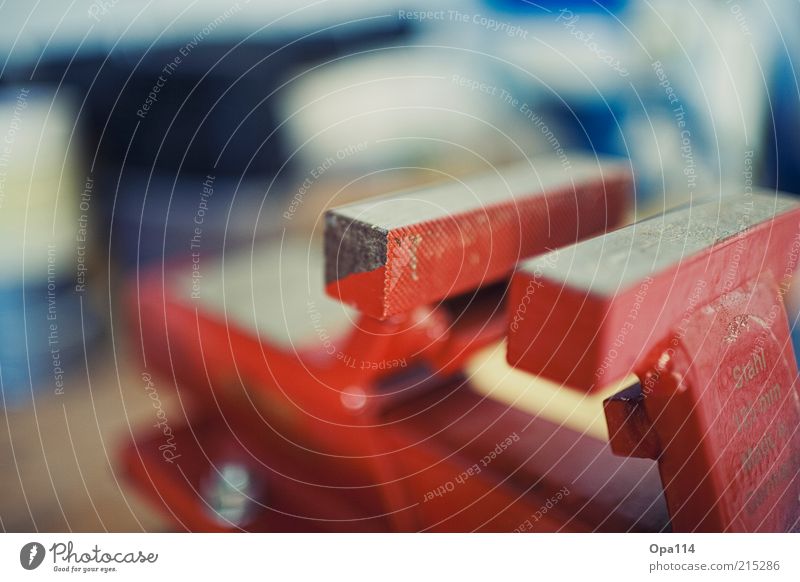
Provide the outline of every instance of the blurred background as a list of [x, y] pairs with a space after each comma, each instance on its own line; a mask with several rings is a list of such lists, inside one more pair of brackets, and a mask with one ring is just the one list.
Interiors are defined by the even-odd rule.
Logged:
[[[543, 155], [565, 156], [580, 150], [630, 159], [636, 177], [636, 215], [643, 216], [699, 198], [766, 186], [800, 194], [800, 91], [795, 64], [800, 57], [800, 5], [792, 0], [584, 1], [467, 0], [453, 3], [335, 0], [310, 3], [237, 1], [43, 0], [36, 3], [6, 2], [0, 6], [0, 215], [0, 530], [157, 530], [175, 527], [126, 488], [116, 465], [117, 450], [140, 427], [154, 424], [149, 374], [139, 360], [134, 312], [140, 280], [148, 274], [193, 268], [201, 249], [204, 261], [294, 232], [318, 236], [325, 207], [469, 172], [473, 168]], [[187, 411], [164, 382], [158, 399], [175, 423]]]

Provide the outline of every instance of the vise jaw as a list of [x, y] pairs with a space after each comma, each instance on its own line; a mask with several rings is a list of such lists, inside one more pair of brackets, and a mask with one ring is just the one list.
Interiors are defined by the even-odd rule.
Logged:
[[528, 261], [513, 276], [509, 300], [508, 360], [512, 365], [586, 391], [597, 391], [633, 371], [640, 383], [604, 402], [612, 448], [619, 454], [657, 459], [673, 528], [677, 531], [794, 531], [800, 523], [800, 400], [797, 385], [797, 372], [783, 300], [800, 257], [800, 203], [789, 197], [768, 192], [744, 194], [683, 208]]

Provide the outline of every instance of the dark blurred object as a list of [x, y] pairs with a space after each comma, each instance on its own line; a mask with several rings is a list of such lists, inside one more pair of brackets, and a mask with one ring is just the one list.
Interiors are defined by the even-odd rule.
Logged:
[[[238, 215], [255, 218], [266, 188], [252, 189], [252, 181], [276, 175], [289, 158], [276, 109], [281, 84], [318, 62], [403, 37], [409, 29], [408, 22], [383, 19], [329, 28], [303, 36], [220, 43], [198, 39], [146, 47], [117, 49], [104, 56], [91, 53], [44, 58], [41, 63], [21, 66], [4, 74], [4, 82], [27, 79], [73, 87], [83, 101], [80, 115], [88, 135], [87, 167], [73, 171], [96, 181], [97, 202], [91, 211], [100, 217], [100, 242], [109, 244], [115, 264], [129, 267], [189, 250], [198, 213], [203, 213], [203, 252], [220, 252], [227, 232], [234, 243], [238, 232], [253, 232], [251, 221], [241, 226], [235, 221], [234, 199], [247, 208]], [[213, 189], [213, 212], [207, 212], [211, 198]], [[271, 190], [270, 201], [281, 195]], [[212, 187], [203, 186], [210, 176]]]
[[5, 72], [2, 79], [6, 82], [28, 78], [75, 87], [86, 100], [82, 115], [86, 118], [93, 154], [92, 164], [134, 166], [146, 171], [154, 169], [200, 174], [211, 172], [238, 175], [248, 172], [271, 175], [282, 165], [286, 158], [274, 109], [274, 92], [297, 71], [327, 59], [401, 38], [410, 28], [405, 21], [384, 19], [372, 21], [368, 27], [361, 24], [326, 29], [303, 36], [220, 43], [193, 39], [148, 47], [117, 49], [106, 55], [62, 55]]
[[[800, 132], [800, 93], [792, 60], [788, 54], [784, 54], [776, 67], [773, 77], [772, 89], [769, 96], [770, 107], [767, 111], [764, 162], [762, 170], [767, 186], [787, 192], [800, 194], [800, 150], [797, 146], [797, 137]], [[794, 51], [795, 59], [800, 55], [800, 51]]]
[[[266, 191], [251, 180], [241, 185], [236, 177], [229, 176], [182, 174], [146, 173], [135, 169], [121, 168], [119, 178], [110, 194], [106, 210], [110, 225], [109, 234], [111, 251], [120, 267], [131, 268], [156, 260], [164, 260], [188, 265], [201, 254], [217, 254], [226, 246], [236, 246], [251, 241], [259, 219], [259, 210]], [[277, 196], [269, 194], [269, 203]], [[269, 208], [263, 212], [269, 219]]]

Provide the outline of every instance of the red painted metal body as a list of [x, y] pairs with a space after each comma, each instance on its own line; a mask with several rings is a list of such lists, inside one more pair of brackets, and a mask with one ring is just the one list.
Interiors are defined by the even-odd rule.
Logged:
[[[279, 431], [274, 410], [249, 408], [243, 402], [221, 397], [212, 405], [206, 403], [191, 413], [189, 425], [175, 430], [175, 461], [165, 461], [160, 451], [165, 436], [159, 431], [145, 436], [126, 448], [123, 458], [129, 479], [182, 527], [194, 531], [420, 531], [443, 532], [486, 531], [556, 532], [605, 531], [658, 531], [669, 527], [655, 465], [652, 461], [614, 457], [607, 444], [508, 407], [474, 393], [467, 384], [459, 381], [441, 387], [371, 418], [373, 451], [369, 459], [319, 453], [305, 435]], [[208, 483], [233, 462], [245, 466], [253, 473], [262, 493], [249, 504], [248, 518], [237, 524], [222, 524], [203, 493]], [[365, 438], [353, 431], [350, 438]]]
[[[145, 342], [145, 362], [167, 372], [182, 384], [213, 399], [213, 393], [232, 392], [283, 410], [288, 421], [301, 425], [308, 422], [310, 431], [321, 430], [323, 435], [335, 424], [352, 424], [355, 416], [392, 405], [439, 381], [437, 377], [451, 375], [459, 370], [466, 359], [477, 350], [501, 338], [505, 329], [505, 318], [502, 306], [503, 292], [475, 295], [444, 303], [434, 309], [420, 309], [382, 321], [363, 316], [358, 317], [343, 334], [326, 344], [315, 338], [308, 343], [287, 346], [250, 326], [243, 326], [227, 320], [224, 312], [200, 309], [170, 282], [163, 284], [159, 273], [143, 281], [132, 302], [131, 312]], [[414, 376], [420, 380], [402, 389], [385, 390], [384, 386], [396, 375]]]
[[[175, 281], [189, 278], [188, 272], [163, 282], [161, 272], [143, 279], [130, 304], [134, 326], [139, 328], [145, 368], [166, 377], [178, 387], [179, 396], [206, 410], [222, 410], [224, 419], [231, 415], [254, 426], [248, 430], [276, 433], [287, 439], [283, 446], [300, 446], [331, 458], [349, 460], [377, 488], [389, 515], [405, 507], [405, 486], [397, 480], [392, 463], [386, 458], [380, 411], [410, 399], [451, 377], [472, 352], [499, 338], [504, 330], [504, 314], [499, 302], [503, 291], [450, 301], [434, 310], [421, 309], [408, 316], [397, 316], [382, 322], [363, 316], [340, 335], [331, 334], [330, 343], [322, 343], [317, 336], [306, 343], [289, 346], [252, 326], [242, 326], [217, 309], [204, 309], [184, 293], [185, 286]], [[418, 529], [419, 520], [408, 512], [391, 517], [391, 529], [406, 531]], [[312, 473], [321, 469], [307, 458]], [[252, 411], [246, 420], [242, 420], [242, 409]], [[237, 285], [248, 287], [250, 281], [241, 279]], [[403, 361], [403, 366], [381, 364]], [[302, 290], [289, 288], [287, 293], [298, 293]], [[166, 467], [158, 458], [160, 472]]]
[[[789, 198], [764, 195], [751, 196], [747, 206], [740, 200], [691, 208], [625, 229], [600, 240], [566, 249], [559, 259], [579, 267], [591, 264], [606, 278], [601, 280], [557, 266], [555, 258], [520, 268], [511, 286], [511, 311], [533, 289], [524, 317], [510, 318], [509, 362], [582, 390], [593, 390], [634, 371], [641, 385], [605, 402], [613, 449], [620, 454], [657, 459], [674, 530], [683, 531], [795, 531], [800, 525], [800, 397], [797, 384], [797, 371], [782, 299], [800, 255], [800, 204]], [[632, 273], [607, 276], [614, 264], [624, 269], [620, 253], [624, 250]], [[744, 210], [749, 221], [740, 220]]]
[[797, 373], [785, 312], [774, 281], [763, 281], [759, 284], [740, 287], [692, 314], [678, 346], [664, 346], [638, 369], [645, 395], [641, 404], [659, 444], [659, 464], [673, 525], [679, 531], [790, 532], [800, 527], [800, 406], [797, 388]]
[[[321, 459], [344, 465], [381, 499], [381, 512], [389, 524], [369, 523], [397, 531], [615, 531], [664, 529], [666, 521], [654, 463], [645, 460], [615, 458], [606, 444], [478, 395], [453, 372], [460, 358], [473, 351], [471, 340], [496, 336], [496, 293], [449, 302], [446, 307], [460, 322], [441, 341], [448, 349], [438, 351], [443, 372], [436, 373], [436, 358], [423, 358], [422, 377], [409, 373], [413, 366], [387, 371], [351, 371], [347, 380], [367, 394], [386, 397], [386, 405], [352, 406], [362, 401], [342, 399], [336, 372], [325, 372], [321, 362], [340, 367], [343, 361], [317, 347], [301, 362], [277, 342], [271, 343], [254, 331], [221, 321], [217, 313], [198, 311], [192, 303], [156, 278], [141, 287], [134, 305], [141, 318], [147, 367], [176, 381], [182, 400], [186, 397], [200, 407], [200, 419], [210, 415], [217, 421], [205, 421], [201, 433], [210, 435], [197, 444], [183, 445], [189, 463], [199, 465], [194, 474], [214, 471], [203, 453], [208, 443], [229, 440], [233, 434], [243, 433], [242, 442], [265, 442], [261, 456], [266, 463], [297, 446], [314, 452], [294, 457], [304, 465], [310, 481], [329, 471]], [[220, 527], [197, 502], [193, 487], [158, 455], [156, 437], [138, 448], [149, 452], [130, 472], [136, 482], [147, 484], [150, 480], [191, 529], [211, 529]], [[304, 523], [277, 521], [273, 511], [247, 528], [297, 528]], [[374, 326], [391, 325], [364, 318]], [[309, 529], [320, 526], [309, 521]]]
[[[141, 435], [122, 450], [121, 458], [128, 479], [180, 528], [190, 531], [340, 531], [346, 532], [387, 531], [392, 529], [391, 517], [385, 514], [385, 501], [372, 476], [364, 474], [362, 465], [352, 460], [331, 458], [316, 454], [288, 440], [265, 425], [246, 406], [226, 405], [221, 408], [204, 407], [195, 410], [187, 424], [175, 428], [170, 436], [169, 447], [174, 454], [164, 458], [165, 436], [161, 430]], [[224, 480], [233, 481], [225, 469], [235, 467], [234, 474], [246, 474], [247, 488], [240, 482], [227, 486]], [[235, 503], [225, 511], [225, 497], [232, 497]], [[221, 486], [222, 495], [215, 493]]]
[[659, 531], [669, 527], [655, 463], [649, 460], [620, 458], [613, 455], [608, 444], [565, 427], [559, 426], [476, 393], [467, 381], [458, 380], [382, 414], [382, 436], [391, 452], [389, 456], [410, 501], [416, 502], [420, 529], [435, 531]]

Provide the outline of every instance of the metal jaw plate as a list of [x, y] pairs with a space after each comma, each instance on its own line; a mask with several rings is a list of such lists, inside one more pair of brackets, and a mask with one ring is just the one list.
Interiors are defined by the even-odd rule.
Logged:
[[568, 168], [554, 159], [534, 160], [466, 180], [451, 180], [442, 185], [397, 193], [330, 210], [325, 217], [326, 293], [370, 316], [381, 319], [498, 281], [509, 274], [519, 260], [581, 239], [619, 224], [634, 189], [628, 165], [592, 158], [571, 158]]

